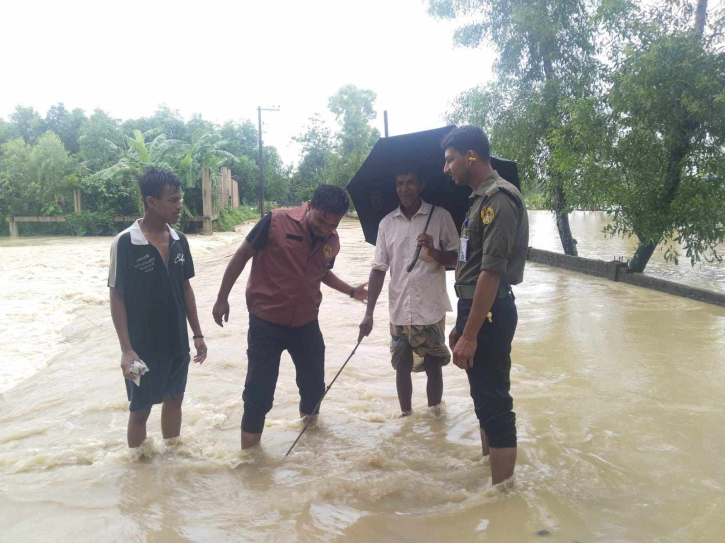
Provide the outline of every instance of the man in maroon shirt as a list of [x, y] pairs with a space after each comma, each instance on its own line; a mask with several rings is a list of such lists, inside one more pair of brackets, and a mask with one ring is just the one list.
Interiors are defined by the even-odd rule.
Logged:
[[260, 441], [266, 415], [272, 407], [282, 351], [287, 350], [295, 364], [300, 398], [300, 417], [316, 415], [315, 408], [324, 393], [324, 343], [317, 318], [322, 296], [320, 282], [362, 302], [367, 300], [367, 283], [354, 287], [341, 280], [331, 271], [340, 248], [336, 228], [349, 206], [348, 196], [341, 188], [321, 184], [314, 192], [312, 200], [305, 205], [291, 210], [275, 210], [261, 219], [244, 240], [227, 266], [213, 311], [214, 320], [221, 327], [228, 319], [230, 310], [228, 300], [229, 292], [251, 257], [252, 267], [246, 290], [246, 299], [249, 312], [248, 349], [248, 368], [243, 395], [244, 407], [241, 436], [242, 450], [254, 446]]

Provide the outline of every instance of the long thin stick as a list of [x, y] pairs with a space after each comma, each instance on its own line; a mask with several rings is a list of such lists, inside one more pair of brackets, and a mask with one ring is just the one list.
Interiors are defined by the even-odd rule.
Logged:
[[316, 406], [313, 410], [312, 414], [308, 416], [308, 420], [300, 433], [285, 455], [285, 459], [289, 455], [292, 450], [306, 430], [311, 421], [313, 417], [317, 412], [320, 406], [322, 401], [334, 383], [337, 378], [343, 370], [349, 361], [355, 353], [357, 348], [360, 344], [362, 340], [362, 337], [357, 343], [352, 352], [348, 358], [337, 373], [331, 383], [327, 387], [322, 397]]

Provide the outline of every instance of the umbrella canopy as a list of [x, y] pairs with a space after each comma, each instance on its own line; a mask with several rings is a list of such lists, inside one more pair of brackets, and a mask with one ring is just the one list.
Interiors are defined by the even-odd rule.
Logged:
[[[425, 181], [426, 187], [421, 196], [427, 202], [444, 208], [450, 212], [459, 232], [468, 207], [468, 200], [471, 190], [468, 186], [457, 187], [450, 176], [443, 173], [444, 163], [444, 151], [440, 146], [441, 141], [455, 126], [441, 128], [392, 137], [380, 138], [367, 158], [347, 187], [349, 193], [355, 205], [364, 233], [366, 241], [374, 245], [377, 238], [378, 225], [382, 219], [400, 204], [395, 188], [395, 174], [400, 166], [413, 164], [421, 179]], [[491, 157], [492, 166], [505, 179], [520, 188], [516, 163], [496, 157]]]

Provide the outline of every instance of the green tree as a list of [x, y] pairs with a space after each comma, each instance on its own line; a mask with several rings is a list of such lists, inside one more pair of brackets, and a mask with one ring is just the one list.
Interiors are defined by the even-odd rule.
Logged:
[[193, 135], [199, 131], [203, 133], [217, 133], [218, 131], [216, 126], [211, 122], [204, 119], [201, 114], [193, 114], [190, 120], [185, 124], [185, 134], [184, 141], [191, 141]]
[[[98, 151], [100, 158], [117, 157], [116, 162], [83, 178], [81, 185], [84, 191], [94, 203], [94, 209], [99, 210], [112, 209], [124, 215], [139, 212], [142, 208], [135, 182], [141, 175], [145, 167], [152, 166], [178, 170], [181, 142], [169, 140], [156, 129], [143, 134], [138, 130], [134, 130], [133, 138], [115, 131], [111, 135], [120, 135], [122, 143], [120, 145], [109, 139], [98, 140], [92, 148]], [[90, 144], [88, 138], [81, 137], [81, 145]], [[106, 124], [106, 128], [111, 128]]]
[[33, 144], [37, 141], [38, 137], [46, 131], [44, 121], [40, 115], [32, 106], [26, 107], [18, 105], [15, 110], [10, 116], [10, 120], [16, 127], [17, 133], [26, 143]]
[[[609, 89], [601, 103], [581, 100], [572, 102], [569, 107], [572, 124], [556, 134], [562, 159], [585, 178], [600, 180], [595, 188], [589, 188], [589, 193], [614, 205], [613, 220], [607, 230], [611, 235], [637, 236], [639, 244], [628, 266], [634, 271], [643, 271], [657, 246], [664, 243], [666, 259], [677, 261], [680, 244], [693, 265], [702, 258], [722, 259], [715, 247], [725, 239], [725, 54], [717, 49], [717, 41], [722, 34], [722, 22], [716, 21], [709, 34], [704, 33], [707, 1], [701, 0], [696, 5], [691, 2], [659, 4], [631, 19], [621, 43], [611, 49], [614, 69], [608, 79]], [[596, 157], [592, 160], [582, 160], [583, 156]]]
[[67, 176], [71, 173], [72, 162], [58, 136], [51, 132], [47, 132], [38, 138], [36, 146], [29, 145], [20, 137], [1, 145], [0, 172], [0, 217], [5, 218], [10, 216], [39, 215], [57, 215], [72, 206], [72, 198]]
[[61, 101], [48, 110], [44, 121], [46, 130], [52, 131], [59, 136], [65, 147], [70, 154], [77, 154], [80, 150], [80, 144], [79, 139], [81, 126], [87, 119], [83, 110], [78, 108], [69, 112]]
[[265, 201], [271, 201], [282, 202], [286, 204], [290, 204], [290, 171], [285, 166], [276, 148], [272, 146], [264, 146], [265, 172]]
[[259, 184], [260, 174], [257, 161], [245, 155], [240, 155], [237, 162], [232, 167], [233, 177], [237, 179], [240, 197], [240, 201], [250, 204], [257, 204], [259, 199]]
[[166, 104], [161, 104], [157, 109], [150, 121], [154, 129], [158, 129], [160, 134], [165, 134], [169, 140], [189, 140], [193, 133], [189, 133], [182, 117], [178, 109], [174, 110], [170, 109]]
[[16, 125], [10, 122], [5, 121], [4, 119], [0, 118], [0, 145], [4, 144], [8, 142], [13, 139], [20, 137]]
[[429, 0], [429, 15], [444, 19], [457, 19], [465, 21], [456, 31], [454, 39], [457, 44], [468, 47], [477, 47], [486, 42], [494, 46], [499, 55], [494, 67], [497, 78], [493, 83], [460, 96], [451, 119], [457, 122], [475, 122], [492, 132], [496, 152], [517, 161], [526, 177], [543, 188], [546, 201], [555, 214], [563, 249], [566, 254], [577, 255], [577, 249], [569, 227], [568, 214], [572, 207], [566, 195], [566, 180], [550, 159], [552, 152], [550, 137], [563, 123], [562, 106], [567, 99], [588, 96], [595, 92], [599, 74], [597, 27], [594, 23], [599, 3], [594, 0]]
[[157, 134], [164, 134], [168, 140], [189, 141], [192, 134], [188, 133], [186, 125], [179, 110], [174, 110], [170, 108], [165, 104], [160, 104], [152, 116], [126, 120], [122, 123], [121, 127], [125, 135], [132, 137], [134, 130], [138, 130], [145, 134], [153, 131]]
[[328, 107], [335, 116], [340, 128], [336, 135], [335, 155], [329, 166], [330, 175], [326, 176], [331, 183], [344, 188], [350, 181], [361, 165], [380, 136], [379, 131], [370, 124], [376, 117], [376, 113], [374, 109], [376, 95], [372, 90], [360, 89], [350, 84], [342, 87], [328, 101]]
[[70, 173], [69, 168], [70, 164], [67, 152], [60, 138], [50, 130], [38, 138], [37, 143], [32, 149], [29, 157], [34, 200], [42, 205], [41, 211], [45, 215], [56, 215], [69, 210], [72, 205], [71, 190], [66, 182], [66, 176]]
[[332, 133], [318, 113], [309, 119], [309, 124], [305, 132], [292, 139], [301, 145], [300, 162], [290, 181], [291, 199], [296, 203], [303, 202], [310, 199], [314, 190], [318, 185], [326, 183], [330, 167], [335, 157]]
[[238, 181], [240, 200], [249, 203], [254, 203], [258, 200], [260, 176], [258, 162], [258, 132], [254, 124], [249, 120], [238, 122], [228, 121], [222, 125], [219, 132], [224, 144], [221, 148], [236, 156], [239, 160], [230, 165], [233, 177]]
[[120, 159], [114, 164], [90, 176], [99, 179], [110, 179], [125, 172], [129, 172], [138, 178], [143, 172], [144, 168], [151, 166], [168, 169], [178, 169], [178, 158], [184, 143], [173, 140], [168, 140], [164, 134], [157, 134], [158, 128], [142, 134], [139, 130], [134, 130], [132, 138], [123, 134], [124, 147], [120, 148], [108, 140], [109, 145], [116, 147], [114, 154], [120, 155]]
[[96, 109], [87, 122], [82, 125], [79, 139], [80, 155], [88, 170], [92, 174], [109, 167], [120, 159], [123, 153], [123, 134], [119, 126], [118, 121], [112, 118], [104, 111]]
[[40, 210], [36, 203], [30, 196], [33, 179], [30, 157], [32, 148], [21, 138], [16, 138], [5, 143], [0, 146], [0, 218], [5, 219], [11, 216], [19, 216], [39, 214]]

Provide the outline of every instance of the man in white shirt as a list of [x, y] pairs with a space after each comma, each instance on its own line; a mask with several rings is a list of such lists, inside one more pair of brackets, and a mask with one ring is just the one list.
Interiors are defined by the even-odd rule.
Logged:
[[[412, 371], [426, 371], [428, 407], [438, 406], [442, 398], [442, 366], [449, 363], [451, 356], [446, 344], [445, 327], [445, 314], [452, 309], [446, 289], [445, 269], [456, 267], [459, 237], [450, 212], [423, 201], [420, 195], [426, 186], [412, 167], [400, 169], [396, 175], [396, 191], [400, 201], [399, 207], [384, 217], [379, 226], [374, 259], [369, 279], [367, 312], [360, 326], [360, 339], [370, 334], [373, 327], [373, 315], [377, 299], [383, 287], [386, 272], [390, 269], [389, 302], [392, 364], [395, 370], [398, 396], [403, 417], [412, 413]], [[419, 244], [423, 249], [412, 271], [407, 271]]]

